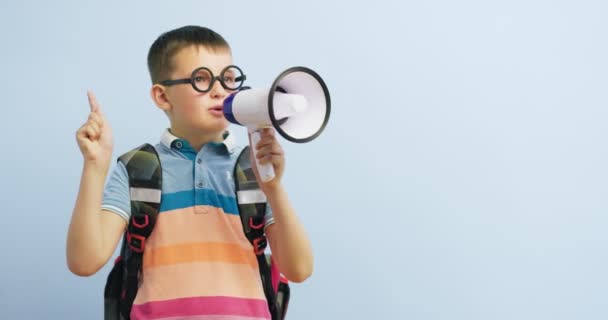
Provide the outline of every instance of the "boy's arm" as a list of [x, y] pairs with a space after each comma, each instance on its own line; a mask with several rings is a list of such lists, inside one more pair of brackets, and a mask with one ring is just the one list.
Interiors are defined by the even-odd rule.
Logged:
[[310, 242], [303, 227], [289, 201], [287, 194], [281, 184], [271, 189], [266, 189], [265, 193], [273, 212], [274, 222], [266, 228], [266, 232], [273, 256], [277, 263], [281, 272], [292, 282], [302, 282], [308, 278], [312, 273], [313, 269], [313, 256]]
[[[260, 182], [256, 164], [253, 166], [256, 177], [262, 190], [265, 194], [273, 213], [274, 222], [266, 227], [266, 232], [273, 256], [281, 271], [291, 282], [301, 282], [305, 280], [313, 273], [313, 256], [310, 242], [289, 200], [286, 192], [281, 183], [285, 165], [285, 159], [283, 151], [275, 137], [274, 129], [263, 129], [261, 133], [261, 139], [255, 147], [257, 151], [256, 156], [261, 164], [272, 163], [275, 173], [275, 178], [268, 182]], [[253, 157], [253, 152], [249, 154]], [[251, 159], [253, 164], [255, 159]]]
[[68, 230], [66, 248], [66, 255], [68, 267], [73, 273], [83, 276], [89, 276], [98, 271], [107, 261], [114, 251], [119, 240], [126, 227], [126, 221], [121, 217], [113, 213], [104, 212], [100, 209], [103, 195], [103, 190], [112, 152], [112, 134], [111, 129], [107, 123], [94, 96], [89, 92], [90, 113], [87, 122], [76, 132], [76, 138], [84, 159], [84, 164], [79, 191]]
[[105, 174], [94, 168], [89, 167], [85, 164], [81, 180], [79, 191], [68, 232], [66, 250], [68, 268], [75, 274], [82, 276], [89, 276], [97, 272], [108, 260], [114, 251], [126, 227], [126, 221], [118, 215], [112, 212], [102, 211], [101, 206], [105, 178]]

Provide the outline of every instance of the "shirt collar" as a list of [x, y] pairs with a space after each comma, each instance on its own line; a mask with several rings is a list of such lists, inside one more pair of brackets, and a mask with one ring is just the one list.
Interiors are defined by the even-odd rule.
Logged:
[[[171, 133], [169, 129], [163, 131], [161, 138], [161, 144], [170, 149], [181, 149], [184, 145], [189, 145], [187, 141], [176, 136]], [[233, 153], [236, 145], [236, 140], [234, 135], [228, 129], [224, 133], [224, 140], [220, 143], [216, 143], [212, 142], [211, 144], [217, 145], [224, 146], [229, 153]]]

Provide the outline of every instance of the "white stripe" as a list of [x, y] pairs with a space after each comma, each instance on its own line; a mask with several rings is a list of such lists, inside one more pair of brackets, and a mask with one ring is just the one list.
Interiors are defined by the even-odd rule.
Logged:
[[118, 215], [124, 219], [128, 222], [129, 220], [129, 214], [127, 213], [123, 210], [115, 206], [109, 205], [102, 205], [102, 210], [106, 210], [114, 213]]
[[130, 188], [130, 200], [133, 201], [143, 201], [147, 202], [160, 203], [161, 197], [161, 191], [157, 189], [139, 188]]
[[240, 204], [246, 204], [261, 203], [266, 202], [266, 197], [264, 193], [259, 189], [256, 189], [252, 190], [247, 190], [239, 191], [237, 192], [238, 202]]
[[275, 223], [274, 217], [271, 217], [270, 219], [265, 222], [264, 231], [265, 231], [267, 227]]

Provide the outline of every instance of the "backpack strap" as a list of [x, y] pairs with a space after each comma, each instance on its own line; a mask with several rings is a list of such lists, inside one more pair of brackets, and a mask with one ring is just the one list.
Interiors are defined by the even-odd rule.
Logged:
[[139, 286], [139, 278], [143, 260], [143, 253], [145, 249], [145, 243], [154, 228], [160, 208], [162, 184], [162, 171], [159, 157], [153, 146], [149, 144], [144, 144], [119, 157], [119, 161], [125, 165], [129, 179], [129, 189], [131, 209], [131, 217], [123, 241], [121, 256], [124, 261], [123, 287], [120, 306], [123, 317], [129, 320], [131, 308]]
[[235, 184], [237, 203], [242, 224], [245, 235], [253, 247], [258, 263], [261, 278], [266, 299], [268, 303], [270, 313], [273, 320], [278, 320], [283, 319], [286, 309], [289, 291], [286, 281], [282, 281], [282, 287], [283, 291], [278, 295], [280, 301], [277, 300], [277, 290], [279, 286], [278, 276], [278, 270], [272, 266], [272, 258], [266, 256], [265, 251], [267, 244], [267, 239], [264, 231], [266, 206], [266, 197], [258, 185], [250, 160], [250, 147], [248, 146], [243, 149], [238, 158], [234, 170]]

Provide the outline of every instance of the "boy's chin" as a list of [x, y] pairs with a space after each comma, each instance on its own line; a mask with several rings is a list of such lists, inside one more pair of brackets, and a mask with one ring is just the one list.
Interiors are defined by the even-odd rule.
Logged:
[[224, 119], [224, 121], [216, 123], [206, 125], [201, 127], [201, 131], [208, 134], [215, 133], [221, 134], [227, 130], [229, 125], [228, 121]]

